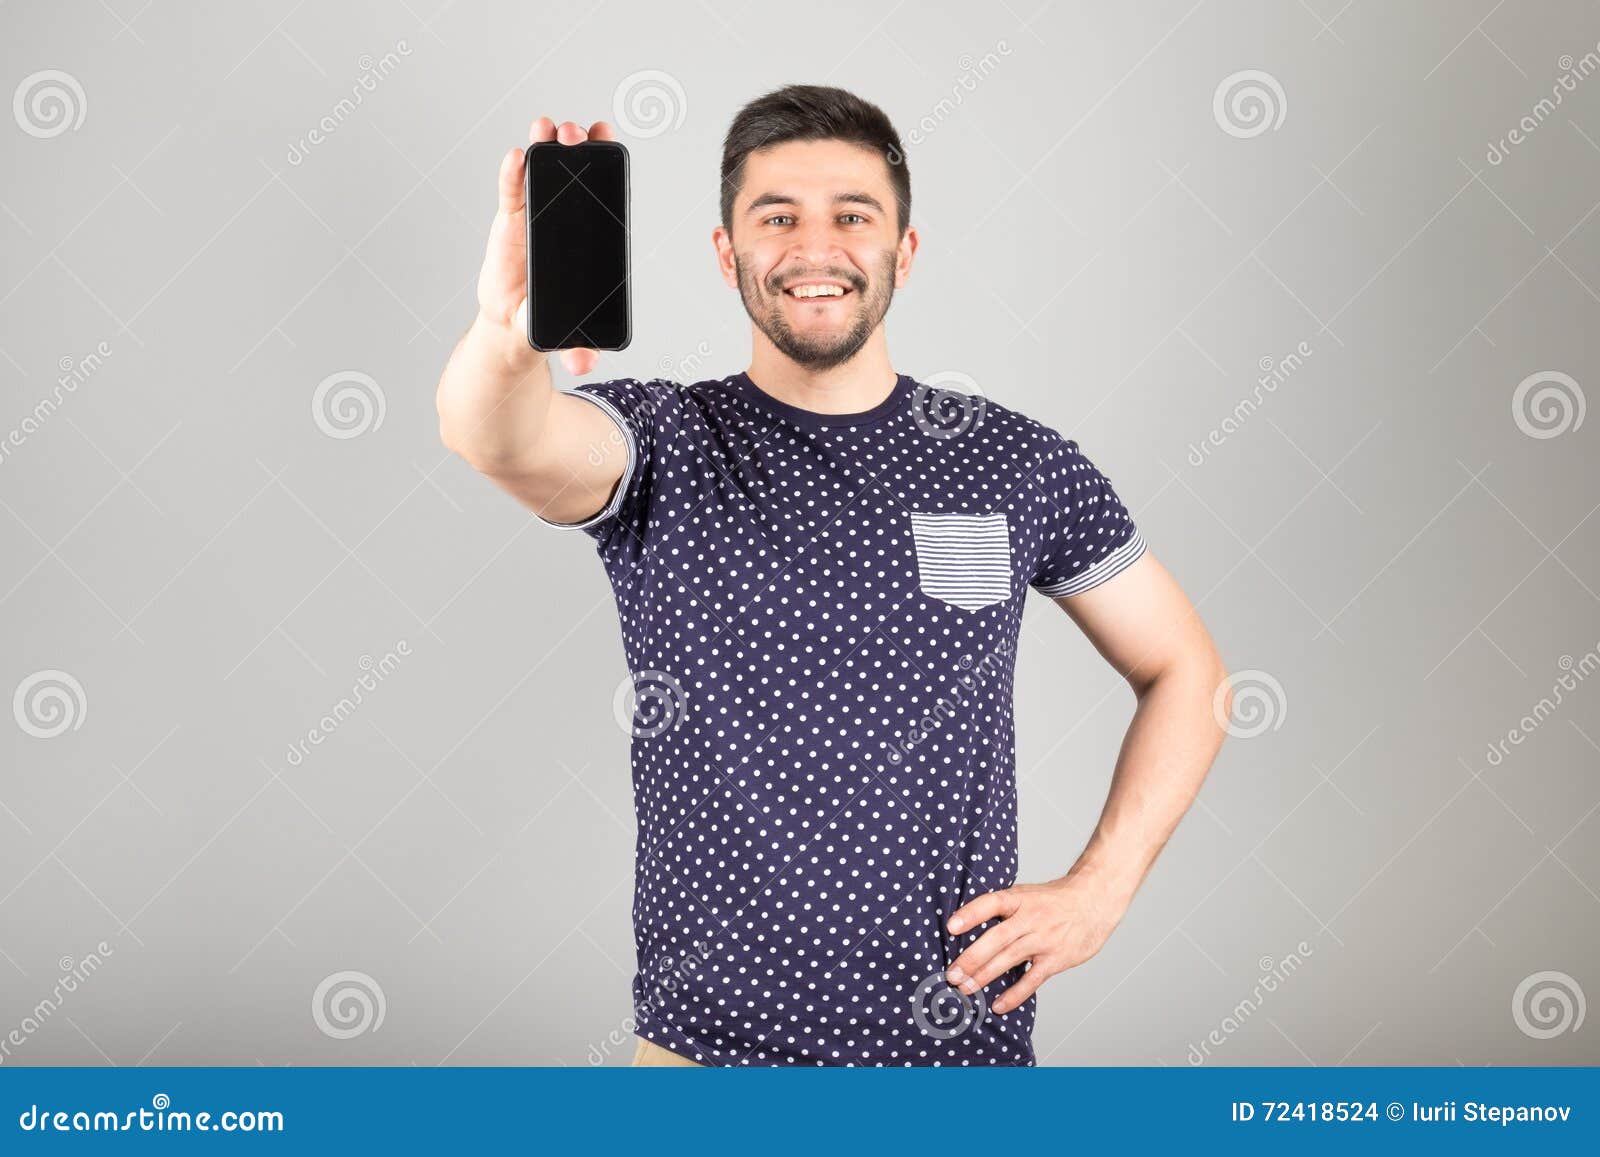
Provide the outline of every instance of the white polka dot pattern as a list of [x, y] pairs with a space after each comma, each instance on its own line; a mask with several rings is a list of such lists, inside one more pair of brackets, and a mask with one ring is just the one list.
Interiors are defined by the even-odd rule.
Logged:
[[1033, 1065], [1034, 997], [1003, 1017], [985, 1010], [1023, 972], [1019, 965], [968, 1002], [937, 977], [990, 923], [952, 938], [944, 921], [961, 904], [1016, 882], [1016, 788], [1011, 686], [1023, 598], [1029, 585], [1046, 593], [1078, 593], [1121, 572], [1145, 546], [1109, 481], [1054, 429], [990, 401], [958, 436], [931, 435], [915, 410], [942, 400], [903, 374], [885, 402], [859, 415], [819, 415], [777, 402], [744, 375], [692, 384], [622, 379], [577, 388], [618, 420], [627, 470], [608, 508], [577, 526], [594, 539], [615, 593], [629, 670], [669, 676], [683, 693], [672, 727], [637, 729], [631, 745], [638, 855], [633, 913], [638, 969], [633, 986], [636, 1032], [703, 1065]]

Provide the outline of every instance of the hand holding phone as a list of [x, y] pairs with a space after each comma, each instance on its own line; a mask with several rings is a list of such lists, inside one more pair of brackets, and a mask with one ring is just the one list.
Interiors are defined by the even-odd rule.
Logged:
[[[514, 150], [504, 157], [499, 176], [499, 209], [492, 227], [478, 283], [479, 310], [485, 318], [520, 335], [529, 335], [531, 323], [528, 239], [529, 222], [526, 153]], [[543, 115], [534, 121], [529, 134], [530, 144], [555, 141], [563, 145], [578, 145], [586, 141], [612, 141], [615, 137], [609, 124], [597, 120], [587, 131], [569, 120], [558, 127], [552, 119]], [[594, 347], [578, 345], [558, 350], [563, 366], [577, 378], [591, 374], [599, 358]]]

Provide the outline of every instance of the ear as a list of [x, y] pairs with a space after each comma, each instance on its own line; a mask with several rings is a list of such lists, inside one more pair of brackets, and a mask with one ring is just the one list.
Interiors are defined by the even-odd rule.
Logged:
[[726, 284], [731, 288], [738, 289], [738, 280], [731, 235], [727, 229], [720, 225], [712, 231], [712, 238], [716, 253], [719, 269]]
[[895, 288], [902, 288], [908, 281], [916, 252], [920, 244], [920, 238], [915, 226], [908, 226], [897, 248], [895, 275]]

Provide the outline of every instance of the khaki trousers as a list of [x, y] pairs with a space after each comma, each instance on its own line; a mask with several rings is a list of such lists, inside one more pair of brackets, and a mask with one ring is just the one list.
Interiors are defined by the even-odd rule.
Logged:
[[661, 1046], [638, 1036], [638, 1043], [632, 1065], [637, 1066], [686, 1067], [705, 1067]]

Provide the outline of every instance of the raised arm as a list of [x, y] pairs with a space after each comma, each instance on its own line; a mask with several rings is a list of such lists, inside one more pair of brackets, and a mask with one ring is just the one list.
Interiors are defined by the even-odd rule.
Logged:
[[[479, 313], [454, 350], [439, 381], [436, 398], [443, 444], [539, 515], [556, 522], [578, 522], [604, 508], [621, 477], [626, 456], [592, 451], [617, 439], [617, 428], [601, 408], [554, 388], [547, 355], [531, 348], [525, 335], [528, 300], [526, 240], [527, 212], [523, 179], [524, 150], [510, 149], [500, 165], [498, 204], [478, 282]], [[614, 139], [609, 125], [597, 121], [588, 132], [570, 121], [557, 128], [548, 116], [538, 118], [530, 131], [530, 140], [575, 144], [589, 138]], [[564, 366], [577, 377], [591, 373], [599, 355], [593, 349], [560, 350]]]

